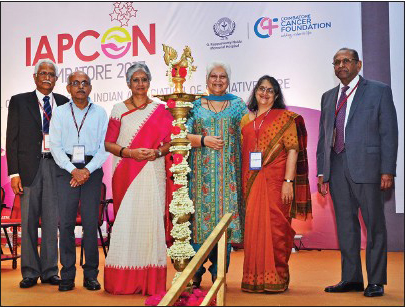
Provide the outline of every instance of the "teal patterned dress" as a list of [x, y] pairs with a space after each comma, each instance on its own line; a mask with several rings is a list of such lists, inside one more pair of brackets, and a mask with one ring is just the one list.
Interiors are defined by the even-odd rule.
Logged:
[[223, 139], [225, 144], [221, 151], [215, 150], [207, 147], [191, 148], [189, 163], [191, 170], [189, 184], [190, 198], [194, 201], [195, 212], [192, 217], [192, 242], [203, 244], [225, 213], [233, 213], [232, 221], [230, 225], [231, 233], [228, 232], [228, 243], [243, 243], [244, 214], [245, 210], [243, 203], [241, 187], [241, 138], [240, 123], [241, 119], [247, 112], [246, 104], [238, 97], [230, 101], [230, 105], [223, 111], [216, 113], [202, 107], [200, 98], [195, 101], [186, 125], [191, 134], [210, 136], [219, 136]]

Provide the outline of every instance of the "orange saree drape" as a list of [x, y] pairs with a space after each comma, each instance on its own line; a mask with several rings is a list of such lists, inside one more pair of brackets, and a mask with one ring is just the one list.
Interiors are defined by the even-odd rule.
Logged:
[[[252, 121], [250, 121], [247, 114], [241, 121], [243, 141], [242, 154], [243, 195], [246, 203], [244, 252], [245, 253], [242, 284], [242, 290], [250, 292], [277, 292], [287, 290], [289, 282], [289, 271], [288, 262], [292, 249], [295, 232], [291, 226], [291, 217], [305, 218], [311, 215], [310, 202], [307, 195], [305, 211], [295, 215], [297, 201], [302, 204], [297, 198], [293, 202], [295, 209], [292, 215], [292, 205], [283, 205], [281, 198], [281, 188], [284, 180], [288, 150], [295, 149], [302, 155], [303, 150], [301, 133], [303, 122], [296, 120], [299, 115], [289, 111], [274, 109], [267, 116], [263, 114], [256, 119], [256, 128], [264, 119], [257, 141]], [[255, 151], [263, 152], [262, 163], [262, 170], [249, 170], [249, 154]], [[300, 191], [310, 191], [307, 182], [299, 187]], [[297, 182], [293, 187], [297, 193]], [[301, 177], [305, 177], [304, 173]]]

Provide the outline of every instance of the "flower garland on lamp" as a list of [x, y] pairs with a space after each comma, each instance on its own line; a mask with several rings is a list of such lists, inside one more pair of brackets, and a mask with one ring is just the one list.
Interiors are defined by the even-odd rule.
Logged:
[[182, 102], [168, 99], [166, 108], [172, 113], [175, 118], [172, 123], [171, 146], [169, 150], [173, 155], [173, 164], [170, 170], [173, 174], [174, 178], [174, 184], [182, 186], [173, 192], [173, 198], [169, 206], [169, 211], [173, 216], [173, 228], [170, 233], [175, 240], [173, 244], [168, 250], [168, 255], [174, 262], [174, 266], [177, 271], [172, 282], [173, 284], [187, 265], [191, 257], [195, 256], [195, 252], [190, 243], [191, 237], [190, 223], [188, 220], [194, 212], [193, 200], [189, 199], [187, 174], [191, 171], [187, 161], [191, 147], [190, 143], [186, 138], [188, 131], [185, 125], [187, 112], [193, 107], [192, 102]]
[[[193, 203], [188, 194], [188, 184], [187, 175], [191, 170], [187, 161], [191, 148], [191, 144], [187, 137], [188, 130], [185, 124], [187, 120], [187, 114], [194, 106], [192, 102], [201, 97], [203, 94], [189, 94], [184, 92], [183, 84], [187, 75], [189, 80], [196, 67], [192, 65], [193, 61], [190, 48], [186, 46], [179, 60], [175, 62], [177, 58], [177, 52], [171, 47], [163, 44], [164, 58], [167, 68], [166, 74], [171, 87], [175, 86], [173, 94], [155, 95], [154, 96], [166, 102], [166, 108], [173, 116], [170, 147], [169, 151], [171, 152], [173, 160], [173, 164], [170, 169], [173, 174], [174, 180], [174, 184], [179, 187], [173, 192], [173, 197], [169, 207], [169, 211], [172, 216], [173, 227], [170, 233], [175, 240], [172, 246], [167, 249], [167, 254], [173, 261], [176, 272], [172, 284], [177, 280], [191, 259], [196, 254], [190, 243], [191, 237], [190, 223], [189, 220], [194, 211]], [[207, 293], [197, 289], [192, 289], [191, 279], [186, 289], [181, 295], [174, 305], [177, 306], [191, 306], [200, 305]], [[166, 293], [162, 293], [147, 298], [145, 305], [153, 306], [157, 306]], [[215, 300], [213, 300], [211, 306], [215, 305]]]

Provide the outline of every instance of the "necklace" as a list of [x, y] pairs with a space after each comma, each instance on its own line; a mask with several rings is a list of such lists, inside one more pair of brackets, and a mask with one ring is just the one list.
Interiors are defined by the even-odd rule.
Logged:
[[258, 110], [256, 111], [255, 118], [253, 121], [254, 130], [256, 138], [256, 151], [258, 147], [258, 141], [259, 137], [260, 129], [263, 123], [271, 109], [271, 107], [266, 113], [261, 122], [257, 130], [256, 127], [256, 120], [258, 112]]
[[217, 111], [214, 106], [211, 100], [207, 100], [208, 104], [208, 107], [210, 111], [212, 111], [210, 107], [210, 103], [211, 105], [211, 106], [213, 109], [215, 113], [217, 113], [221, 112], [228, 106], [229, 102], [229, 100], [225, 100], [222, 105], [220, 111], [218, 112]]
[[136, 105], [133, 101], [133, 96], [131, 99], [131, 103], [134, 107], [136, 109], [141, 110], [145, 109], [150, 102], [149, 100], [139, 106], [140, 107], [136, 106]]

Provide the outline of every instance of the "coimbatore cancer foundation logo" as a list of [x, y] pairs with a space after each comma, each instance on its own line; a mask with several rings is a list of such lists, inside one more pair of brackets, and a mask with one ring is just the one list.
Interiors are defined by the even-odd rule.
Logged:
[[120, 58], [126, 54], [129, 50], [131, 45], [132, 40], [130, 34], [126, 29], [119, 27], [113, 27], [106, 31], [101, 40], [101, 48], [104, 54], [108, 57], [112, 59], [116, 59]]
[[[273, 29], [279, 28], [279, 27], [276, 23], [278, 22], [278, 18], [260, 17], [256, 22], [254, 26], [254, 31], [256, 35], [260, 38], [264, 39], [265, 38], [269, 38], [273, 33]], [[259, 32], [259, 28], [261, 29]]]

